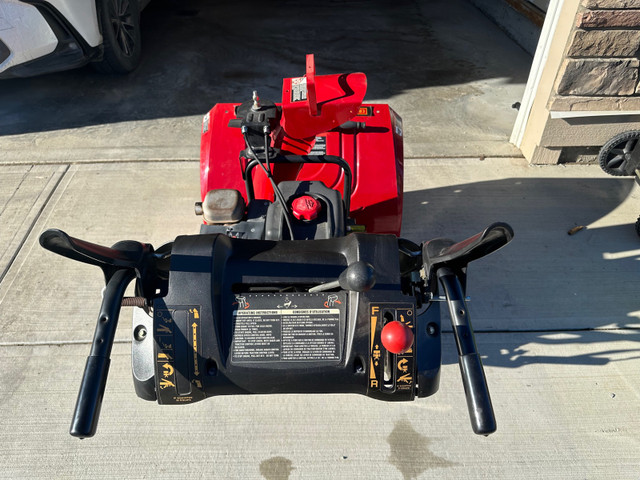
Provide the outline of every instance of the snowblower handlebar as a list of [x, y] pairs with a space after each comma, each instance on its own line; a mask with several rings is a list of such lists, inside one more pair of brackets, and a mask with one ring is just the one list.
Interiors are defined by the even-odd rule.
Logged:
[[111, 248], [74, 238], [57, 229], [49, 229], [40, 236], [40, 244], [46, 249], [80, 262], [98, 266], [103, 270], [106, 285], [95, 329], [91, 350], [86, 363], [71, 424], [70, 433], [74, 437], [84, 438], [93, 436], [96, 431], [110, 364], [110, 355], [114, 341], [122, 302], [125, 291], [130, 282], [138, 276], [140, 293], [150, 298], [155, 290], [157, 273], [156, 262], [164, 256], [154, 255], [152, 246], [133, 241], [118, 242]]
[[481, 360], [478, 353], [463, 291], [459, 280], [454, 271], [447, 267], [443, 267], [436, 272], [445, 294], [450, 315], [451, 322], [458, 352], [458, 359], [472, 427], [474, 432], [486, 436], [496, 431], [496, 422], [485, 375]]
[[109, 280], [105, 289], [101, 307], [96, 326], [90, 354], [87, 359], [70, 428], [70, 435], [82, 438], [92, 437], [96, 431], [110, 365], [110, 355], [114, 340], [123, 296], [128, 285], [135, 277], [135, 272], [131, 269], [119, 269]]
[[[43, 247], [72, 259], [100, 266], [105, 274], [106, 284], [90, 353], [86, 363], [69, 434], [81, 438], [92, 437], [96, 431], [110, 364], [110, 356], [124, 294], [130, 282], [137, 278], [136, 293], [161, 313], [172, 314], [167, 305], [199, 304], [194, 328], [204, 328], [199, 315], [212, 315], [212, 298], [199, 296], [183, 297], [194, 290], [184, 285], [185, 275], [195, 267], [188, 262], [190, 258], [199, 258], [198, 270], [209, 275], [215, 289], [227, 291], [229, 285], [241, 285], [237, 280], [254, 278], [261, 292], [267, 287], [263, 265], [298, 265], [307, 256], [314, 258], [319, 270], [305, 273], [300, 269], [291, 284], [303, 288], [290, 293], [266, 289], [272, 293], [254, 293], [251, 280], [244, 287], [248, 294], [225, 294], [229, 304], [236, 298], [237, 308], [249, 308], [249, 303], [259, 310], [232, 314], [227, 313], [219, 320], [232, 332], [236, 314], [248, 321], [264, 309], [279, 309], [266, 303], [285, 301], [287, 296], [309, 304], [304, 311], [315, 312], [309, 302], [326, 295], [325, 307], [345, 304], [349, 292], [365, 292], [348, 320], [341, 309], [336, 321], [336, 347], [340, 322], [372, 322], [371, 334], [376, 339], [383, 326], [365, 313], [380, 308], [378, 302], [397, 297], [399, 285], [391, 271], [393, 252], [401, 254], [400, 244], [383, 235], [361, 234], [321, 241], [280, 242], [230, 239], [219, 234], [178, 237], [173, 244], [162, 247], [155, 253], [150, 245], [130, 241], [120, 242], [109, 248], [76, 239], [58, 230], [48, 230], [41, 235], [40, 241]], [[427, 276], [415, 292], [422, 292], [429, 285], [441, 284], [447, 300], [472, 427], [476, 434], [487, 435], [496, 430], [496, 422], [481, 360], [476, 347], [473, 331], [465, 301], [466, 266], [468, 262], [493, 252], [511, 240], [513, 233], [507, 224], [494, 224], [479, 234], [457, 243], [441, 239], [425, 243], [421, 249], [416, 245], [416, 262], [410, 269], [416, 272], [423, 266]], [[326, 391], [357, 391], [384, 400], [391, 400], [391, 394], [411, 399], [415, 396], [428, 396], [437, 390], [436, 379], [429, 388], [419, 384], [403, 388], [402, 382], [439, 369], [439, 338], [430, 339], [419, 325], [415, 325], [419, 355], [403, 349], [398, 353], [389, 347], [391, 353], [410, 357], [388, 358], [372, 351], [372, 358], [381, 359], [389, 365], [397, 365], [404, 358], [402, 374], [378, 378], [373, 366], [369, 373], [377, 382], [360, 391], [357, 378], [352, 378], [353, 386], [331, 387]], [[198, 373], [189, 388], [203, 398], [217, 393], [215, 384], [201, 385]], [[342, 380], [344, 365], [320, 363], [316, 366]], [[392, 321], [385, 318], [384, 323], [399, 324], [412, 316], [412, 307], [402, 307]], [[284, 386], [282, 391], [324, 391], [316, 385], [304, 387], [294, 381]], [[232, 363], [224, 373], [243, 382], [252, 368], [235, 371]], [[367, 329], [366, 337], [354, 341], [352, 348], [364, 348], [372, 342]], [[239, 393], [263, 393], [254, 380]], [[235, 280], [226, 277], [241, 274], [227, 268], [228, 257], [233, 257], [231, 264], [245, 272]], [[329, 282], [315, 280], [328, 277], [342, 268], [340, 279]], [[214, 330], [199, 341], [208, 344], [217, 342]], [[188, 375], [176, 364], [166, 371]], [[244, 350], [235, 350], [231, 343], [232, 354], [243, 358]], [[187, 340], [175, 331], [173, 341]], [[266, 373], [262, 365], [257, 365], [261, 375]], [[176, 263], [170, 267], [167, 260], [171, 257]], [[348, 268], [342, 267], [344, 254]], [[432, 344], [437, 341], [437, 356]], [[415, 367], [406, 366], [415, 359]], [[238, 342], [249, 342], [243, 336]], [[368, 261], [357, 261], [361, 256]]]

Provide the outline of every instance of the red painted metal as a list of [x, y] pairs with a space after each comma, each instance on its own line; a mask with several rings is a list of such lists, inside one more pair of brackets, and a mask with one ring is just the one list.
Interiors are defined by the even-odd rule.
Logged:
[[306, 73], [305, 75], [307, 83], [307, 94], [309, 110], [309, 114], [312, 116], [318, 116], [318, 110], [316, 93], [315, 82], [315, 63], [313, 54], [308, 54], [306, 57]]
[[[352, 187], [350, 215], [370, 233], [383, 233], [400, 234], [402, 211], [403, 165], [403, 130], [401, 118], [386, 104], [361, 104], [366, 88], [366, 75], [359, 73], [328, 75], [316, 75], [312, 59], [307, 58], [307, 77], [283, 79], [283, 102], [278, 104], [282, 109], [281, 129], [272, 134], [272, 145], [292, 154], [324, 154], [342, 157], [352, 168], [354, 179]], [[238, 153], [246, 147], [239, 128], [228, 128], [229, 121], [235, 118], [235, 109], [239, 103], [216, 104], [203, 120], [201, 147], [201, 198], [211, 189], [228, 188], [239, 190], [246, 197]], [[273, 166], [273, 175], [277, 182], [285, 180], [317, 180], [342, 193], [344, 177], [339, 166], [308, 164], [301, 167], [279, 164]], [[263, 172], [256, 168], [253, 172], [255, 197], [273, 200], [273, 191]], [[308, 93], [310, 73], [313, 78], [311, 82], [315, 87], [315, 102], [306, 99], [294, 101], [292, 85], [303, 91], [299, 84], [306, 83]], [[342, 130], [335, 128], [349, 121], [364, 123], [364, 129]], [[317, 115], [313, 115], [313, 103], [317, 104]]]
[[295, 78], [287, 78], [283, 79], [282, 102], [282, 116], [281, 125], [286, 137], [280, 146], [285, 150], [289, 150], [287, 140], [292, 139], [312, 141], [316, 135], [330, 130], [350, 120], [356, 115], [365, 95], [367, 86], [366, 76], [362, 73], [340, 74], [316, 76], [312, 56], [307, 58], [307, 76]]

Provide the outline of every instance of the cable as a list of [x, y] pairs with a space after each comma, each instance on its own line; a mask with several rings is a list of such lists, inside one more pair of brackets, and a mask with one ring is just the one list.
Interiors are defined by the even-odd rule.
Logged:
[[[245, 128], [241, 129], [246, 144], [249, 150], [260, 166], [271, 183], [275, 195], [282, 207], [283, 213], [289, 232], [291, 240], [295, 240], [293, 230], [286, 205], [286, 202], [280, 190], [277, 186], [270, 172], [264, 165], [259, 158], [248, 140]], [[265, 150], [265, 155], [267, 159], [269, 158], [268, 149]], [[267, 134], [265, 132], [265, 144]]]
[[270, 163], [269, 150], [269, 141], [268, 143], [269, 135], [269, 129], [268, 125], [263, 127], [264, 139], [264, 147], [265, 155], [267, 170], [271, 171]]
[[264, 149], [267, 168], [265, 168], [257, 157], [255, 157], [265, 172], [271, 183], [274, 190], [274, 193], [278, 198], [281, 204], [283, 211], [284, 218], [288, 228], [291, 240], [294, 240], [294, 236], [288, 209], [283, 195], [272, 176], [271, 172], [269, 150], [269, 127], [265, 125], [263, 129], [264, 137]]

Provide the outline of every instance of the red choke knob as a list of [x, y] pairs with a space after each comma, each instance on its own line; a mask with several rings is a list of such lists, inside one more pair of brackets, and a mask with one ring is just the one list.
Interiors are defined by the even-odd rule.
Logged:
[[411, 348], [414, 338], [413, 331], [403, 323], [398, 321], [391, 321], [384, 326], [381, 333], [381, 340], [384, 347], [390, 352], [396, 354], [400, 354], [405, 352]]
[[303, 195], [293, 200], [292, 205], [292, 211], [295, 218], [299, 220], [307, 220], [307, 221], [315, 219], [319, 214], [321, 207], [320, 202], [308, 195]]

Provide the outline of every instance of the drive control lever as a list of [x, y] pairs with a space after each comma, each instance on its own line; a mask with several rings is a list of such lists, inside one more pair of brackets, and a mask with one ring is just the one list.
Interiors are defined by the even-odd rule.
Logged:
[[448, 239], [436, 239], [422, 245], [422, 252], [425, 271], [431, 281], [438, 280], [444, 291], [447, 301], [453, 332], [456, 342], [462, 379], [472, 427], [476, 434], [488, 435], [496, 431], [496, 421], [481, 360], [477, 350], [472, 327], [465, 299], [464, 288], [466, 281], [466, 272], [468, 263], [494, 252], [510, 242], [515, 234], [507, 223], [494, 223], [481, 232], [467, 239], [457, 243]]
[[478, 353], [472, 327], [461, 284], [454, 271], [446, 266], [438, 270], [437, 275], [445, 293], [449, 310], [452, 327], [458, 352], [459, 363], [468, 409], [473, 430], [477, 434], [488, 435], [496, 431], [496, 421], [481, 359]]

